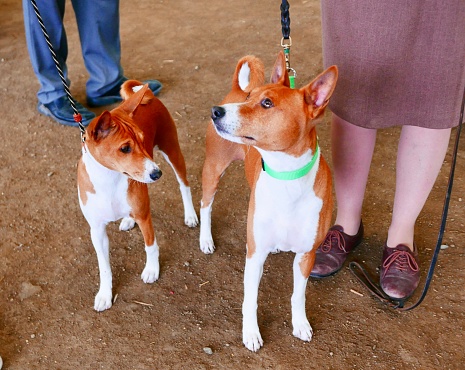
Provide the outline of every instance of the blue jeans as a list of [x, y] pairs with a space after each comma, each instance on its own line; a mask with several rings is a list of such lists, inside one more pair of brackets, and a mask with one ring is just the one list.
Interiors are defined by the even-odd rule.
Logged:
[[[71, 0], [76, 17], [84, 63], [89, 74], [89, 78], [86, 84], [86, 92], [88, 97], [99, 97], [124, 81], [123, 72], [120, 61], [121, 55], [119, 28], [119, 0]], [[40, 103], [47, 104], [66, 94], [33, 8], [29, 0], [23, 0], [23, 6], [26, 40], [29, 53], [34, 72], [41, 85], [37, 95]], [[61, 67], [68, 82], [66, 62], [68, 54], [68, 46], [66, 34], [63, 23], [63, 18], [65, 10], [65, 0], [37, 0], [36, 2]]]

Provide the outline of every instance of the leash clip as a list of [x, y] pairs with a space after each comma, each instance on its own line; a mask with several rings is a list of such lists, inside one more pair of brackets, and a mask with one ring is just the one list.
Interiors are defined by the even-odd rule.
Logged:
[[290, 36], [288, 38], [284, 38], [284, 36], [281, 40], [281, 45], [283, 49], [285, 58], [286, 68], [288, 72], [289, 76], [290, 88], [295, 88], [295, 84], [296, 72], [293, 68], [290, 67], [290, 48], [292, 45], [292, 40]]

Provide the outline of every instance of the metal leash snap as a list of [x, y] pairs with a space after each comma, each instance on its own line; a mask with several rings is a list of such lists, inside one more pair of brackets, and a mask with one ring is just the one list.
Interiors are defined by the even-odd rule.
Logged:
[[284, 36], [281, 40], [281, 45], [283, 49], [285, 58], [286, 68], [289, 74], [289, 76], [290, 88], [294, 88], [295, 86], [296, 71], [292, 68], [290, 66], [290, 48], [292, 45], [292, 40], [290, 36], [288, 38], [284, 38]]

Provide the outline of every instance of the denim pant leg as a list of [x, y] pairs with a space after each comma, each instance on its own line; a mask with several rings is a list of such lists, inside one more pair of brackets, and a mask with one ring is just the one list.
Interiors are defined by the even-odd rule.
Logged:
[[[40, 83], [40, 87], [37, 95], [40, 103], [47, 104], [66, 94], [51, 54], [46, 42], [30, 0], [23, 0], [23, 11], [25, 27], [26, 42], [33, 70]], [[68, 53], [66, 34], [63, 24], [63, 17], [65, 9], [65, 0], [55, 0], [57, 1], [38, 2], [38, 7], [45, 26], [58, 60], [66, 78], [67, 75], [66, 61]]]
[[84, 62], [90, 76], [86, 86], [87, 96], [92, 97], [97, 97], [102, 95], [124, 81], [123, 70], [121, 66], [121, 53], [119, 23], [119, 0], [72, 0], [73, 7], [75, 12], [78, 26]]

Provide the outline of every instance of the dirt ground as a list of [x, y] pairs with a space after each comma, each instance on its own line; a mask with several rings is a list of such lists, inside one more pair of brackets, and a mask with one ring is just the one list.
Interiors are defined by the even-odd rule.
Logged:
[[[463, 369], [465, 340], [464, 197], [465, 140], [462, 141], [444, 244], [450, 246], [441, 252], [432, 287], [424, 303], [413, 312], [398, 313], [372, 299], [346, 268], [332, 278], [308, 281], [307, 310], [315, 338], [307, 344], [292, 336], [290, 309], [293, 254], [272, 255], [267, 261], [259, 295], [259, 323], [265, 344], [257, 354], [247, 350], [241, 342], [241, 314], [248, 192], [241, 163], [234, 164], [223, 178], [213, 211], [213, 231], [217, 249], [213, 255], [203, 255], [198, 246], [199, 230], [184, 227], [181, 199], [175, 177], [161, 157], [157, 158], [165, 172], [160, 182], [150, 186], [152, 214], [160, 247], [161, 276], [158, 282], [148, 286], [139, 279], [146, 259], [140, 230], [121, 233], [115, 224], [108, 226], [116, 301], [111, 309], [100, 314], [93, 310], [93, 300], [98, 288], [98, 268], [87, 225], [77, 202], [76, 164], [80, 156], [79, 130], [61, 126], [36, 112], [37, 81], [31, 69], [25, 44], [21, 3], [16, 0], [0, 1], [0, 215], [0, 353], [6, 369], [434, 369]], [[127, 77], [140, 79], [157, 78], [165, 84], [160, 97], [175, 118], [197, 209], [201, 198], [201, 171], [204, 159], [205, 132], [211, 106], [220, 102], [228, 90], [236, 62], [241, 56], [252, 53], [264, 59], [268, 76], [281, 45], [279, 1], [173, 1], [121, 1], [122, 63]], [[395, 180], [395, 149], [399, 133], [398, 129], [380, 131], [364, 207], [365, 241], [350, 258], [361, 261], [375, 274], [389, 223]], [[292, 66], [297, 70], [297, 86], [303, 85], [322, 70], [320, 10], [318, 0], [291, 1]], [[419, 220], [415, 236], [420, 252], [423, 281], [437, 236], [450, 163], [451, 145], [441, 174]], [[73, 95], [84, 103], [87, 74], [82, 61], [71, 3], [67, 4], [66, 21], [70, 47], [69, 68]], [[318, 130], [323, 153], [330, 162], [329, 117], [327, 113]]]

